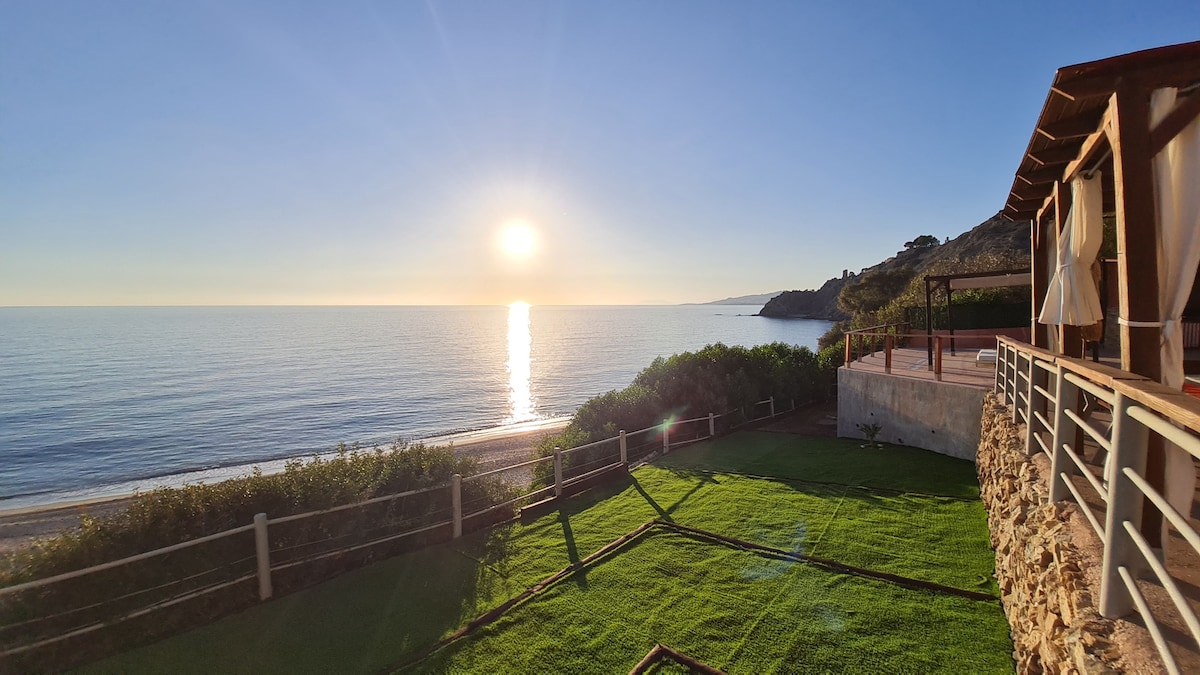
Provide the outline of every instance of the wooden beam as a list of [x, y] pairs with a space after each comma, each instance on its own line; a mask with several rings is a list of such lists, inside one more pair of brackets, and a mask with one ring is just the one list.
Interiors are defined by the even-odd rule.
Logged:
[[1150, 153], [1152, 157], [1156, 155], [1200, 114], [1200, 92], [1193, 92], [1190, 96], [1177, 103], [1176, 107], [1150, 132]]
[[1099, 128], [1085, 139], [1079, 150], [1078, 157], [1066, 166], [1063, 172], [1064, 181], [1070, 181], [1080, 170], [1085, 168], [1096, 160], [1096, 156], [1101, 149], [1110, 147], [1107, 127], [1110, 120], [1107, 110], [1100, 123]]
[[1038, 127], [1036, 131], [1051, 140], [1062, 140], [1086, 137], [1096, 130], [1103, 114], [1103, 106], [1074, 115], [1055, 122], [1042, 123]]
[[1039, 207], [1049, 192], [1049, 184], [1033, 185], [1028, 185], [1021, 181], [1017, 181], [1010, 191], [1010, 202], [1025, 200], [1037, 200]]
[[1049, 256], [1045, 221], [1040, 210], [1036, 219], [1032, 222], [1031, 233], [1031, 273], [1032, 281], [1031, 296], [1032, 300], [1031, 341], [1035, 347], [1047, 348], [1049, 344], [1049, 327], [1036, 321], [1042, 310], [1049, 284]]
[[[1161, 382], [1161, 358], [1159, 353], [1161, 328], [1153, 325], [1159, 321], [1159, 303], [1156, 213], [1154, 197], [1152, 157], [1150, 151], [1149, 90], [1137, 81], [1121, 81], [1110, 101], [1116, 207], [1119, 285], [1119, 315], [1128, 321], [1147, 322], [1149, 326], [1120, 325], [1122, 369]], [[1165, 453], [1160, 441], [1147, 447], [1146, 480], [1161, 493], [1165, 483]], [[1152, 546], [1161, 548], [1161, 514], [1147, 501], [1140, 526], [1141, 533]]]
[[1037, 209], [1044, 203], [1044, 199], [1031, 199], [1021, 200], [1013, 199], [1009, 201], [1009, 206], [1013, 207], [1014, 211], [1019, 212], [1028, 212]]
[[1055, 202], [1053, 191], [1045, 198], [1045, 199], [1042, 205], [1038, 210], [1037, 215], [1037, 220], [1040, 222], [1049, 213], [1051, 213]]
[[1165, 86], [1178, 86], [1200, 79], [1200, 61], [1195, 58], [1173, 58], [1160, 63], [1140, 67], [1130, 64], [1124, 68], [1112, 69], [1107, 72], [1091, 73], [1056, 81], [1051, 88], [1052, 92], [1071, 101], [1111, 95], [1116, 89], [1122, 75], [1131, 71], [1136, 71], [1138, 80], [1148, 91]]
[[1056, 182], [1062, 177], [1062, 168], [1049, 168], [1047, 169], [1040, 169], [1016, 174], [1016, 178], [1030, 185], [1042, 185]]
[[1058, 146], [1049, 147], [1044, 149], [1027, 153], [1027, 157], [1036, 163], [1042, 166], [1066, 164], [1078, 157], [1079, 143], [1069, 142]]

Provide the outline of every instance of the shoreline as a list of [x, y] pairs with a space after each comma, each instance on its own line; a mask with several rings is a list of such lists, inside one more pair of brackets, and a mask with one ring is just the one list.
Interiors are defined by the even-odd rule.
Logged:
[[[13, 552], [38, 539], [78, 526], [82, 516], [103, 517], [124, 508], [134, 497], [134, 492], [116, 494], [30, 505], [0, 510], [0, 555]], [[426, 439], [417, 441], [426, 445], [451, 446], [457, 455], [478, 457], [481, 471], [517, 463], [530, 458], [536, 444], [543, 436], [559, 431], [567, 425], [569, 418], [555, 418]], [[247, 474], [254, 464], [236, 466], [239, 471], [220, 480]]]

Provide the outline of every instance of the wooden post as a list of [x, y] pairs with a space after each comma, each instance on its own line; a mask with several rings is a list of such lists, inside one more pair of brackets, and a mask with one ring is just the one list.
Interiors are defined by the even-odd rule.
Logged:
[[255, 515], [253, 520], [254, 528], [260, 600], [266, 600], [272, 597], [273, 591], [270, 566], [268, 532], [268, 519], [266, 513], [260, 513]]
[[933, 330], [932, 307], [932, 290], [930, 286], [930, 278], [927, 274], [924, 278], [925, 287], [926, 309], [926, 331], [927, 353], [927, 362], [931, 369], [933, 362]]
[[628, 464], [627, 453], [627, 439], [625, 430], [619, 430], [619, 437], [620, 461], [623, 464]]
[[556, 498], [560, 498], [562, 494], [563, 489], [562, 485], [563, 481], [563, 470], [561, 449], [557, 446], [554, 450], [554, 471], [555, 477], [554, 490]]
[[461, 474], [456, 473], [452, 477], [451, 487], [452, 505], [453, 527], [453, 538], [460, 538], [462, 535], [462, 496], [461, 489], [462, 479]]
[[885, 373], [890, 374], [892, 371], [892, 362], [893, 336], [889, 334], [890, 335], [885, 336]]
[[851, 335], [844, 335], [844, 342], [845, 350], [844, 365], [848, 368], [851, 366], [852, 358]]
[[709, 433], [710, 437], [715, 437], [715, 413], [710, 412], [708, 417], [709, 427]]
[[[1159, 294], [1157, 275], [1157, 235], [1149, 120], [1149, 90], [1135, 81], [1121, 80], [1109, 101], [1109, 110], [1112, 123], [1109, 141], [1112, 148], [1116, 209], [1119, 287], [1119, 316], [1135, 325], [1121, 322], [1121, 369], [1161, 381]], [[1161, 494], [1165, 483], [1165, 452], [1156, 435], [1148, 445], [1145, 479]], [[1161, 548], [1161, 516], [1149, 500], [1142, 510], [1141, 532], [1152, 546]]]
[[663, 453], [665, 454], [669, 452], [670, 449], [669, 438], [670, 419], [664, 419], [663, 426]]
[[938, 334], [935, 338], [934, 361], [934, 368], [935, 380], [940, 381], [942, 380], [942, 336]]
[[1033, 345], [1044, 349], [1049, 347], [1048, 332], [1048, 326], [1038, 323], [1037, 318], [1041, 313], [1049, 286], [1048, 264], [1049, 246], [1046, 227], [1041, 220], [1036, 219], [1031, 222], [1032, 252], [1031, 257], [1032, 305], [1031, 334], [1031, 341]]

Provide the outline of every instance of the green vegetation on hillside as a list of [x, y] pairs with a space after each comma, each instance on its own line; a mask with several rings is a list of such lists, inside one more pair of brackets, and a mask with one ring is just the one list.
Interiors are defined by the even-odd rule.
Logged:
[[621, 430], [634, 431], [660, 424], [665, 418], [686, 419], [747, 409], [760, 401], [774, 397], [781, 407], [793, 401], [798, 405], [827, 399], [836, 380], [836, 368], [840, 361], [818, 355], [806, 347], [775, 343], [748, 348], [717, 343], [694, 352], [685, 352], [666, 358], [658, 357], [626, 387], [590, 399], [579, 408], [567, 428], [561, 433], [544, 439], [539, 448], [545, 455], [557, 447], [568, 448], [615, 436]]

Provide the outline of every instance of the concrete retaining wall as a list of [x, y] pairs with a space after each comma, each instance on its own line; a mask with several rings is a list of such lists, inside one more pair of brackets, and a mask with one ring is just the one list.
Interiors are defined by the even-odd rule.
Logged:
[[838, 437], [866, 438], [857, 425], [878, 424], [881, 428], [877, 441], [912, 446], [963, 459], [974, 461], [980, 438], [980, 412], [986, 390], [976, 387], [853, 370], [842, 367], [838, 372]]

